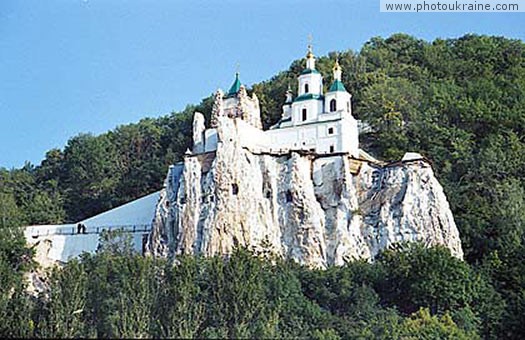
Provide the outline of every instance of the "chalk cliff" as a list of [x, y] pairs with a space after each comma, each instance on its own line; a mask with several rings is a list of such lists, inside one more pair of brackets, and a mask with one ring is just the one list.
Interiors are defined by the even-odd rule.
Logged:
[[177, 254], [198, 254], [209, 255], [230, 253], [235, 246], [245, 246], [256, 251], [267, 250], [310, 266], [323, 268], [330, 265], [342, 265], [347, 260], [359, 258], [371, 259], [381, 250], [397, 242], [410, 241], [421, 241], [429, 245], [441, 244], [449, 248], [453, 255], [462, 258], [463, 254], [458, 232], [445, 195], [428, 162], [422, 158], [412, 158], [393, 164], [382, 164], [365, 156], [356, 158], [344, 153], [337, 154], [317, 154], [313, 152], [293, 151], [275, 153], [250, 150], [244, 143], [237, 120], [221, 117], [217, 128], [218, 140], [217, 151], [186, 155], [183, 164], [170, 168], [157, 208], [152, 231], [147, 244], [148, 252], [155, 256], [170, 257]]

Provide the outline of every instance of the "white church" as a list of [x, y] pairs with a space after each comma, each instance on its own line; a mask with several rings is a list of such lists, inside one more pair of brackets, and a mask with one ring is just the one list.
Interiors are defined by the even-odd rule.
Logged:
[[[240, 139], [242, 146], [253, 152], [261, 152], [275, 154], [284, 154], [293, 151], [311, 152], [319, 155], [346, 154], [355, 158], [370, 158], [364, 151], [359, 149], [358, 134], [358, 121], [352, 116], [351, 105], [351, 95], [345, 88], [341, 80], [342, 70], [337, 60], [333, 68], [333, 79], [327, 93], [323, 92], [323, 78], [315, 66], [315, 58], [309, 45], [306, 57], [306, 67], [298, 77], [298, 92], [296, 96], [288, 89], [280, 120], [266, 131], [262, 129], [259, 101], [256, 95], [248, 96], [246, 89], [240, 82], [238, 72], [232, 86], [225, 95], [221, 90], [216, 91], [211, 117], [210, 128], [206, 129], [203, 114], [196, 112], [194, 117], [193, 132], [194, 147], [188, 153], [192, 155], [214, 152], [218, 148], [220, 123], [224, 119], [233, 119], [241, 134]], [[104, 230], [120, 230], [129, 234], [137, 251], [142, 252], [152, 226], [160, 192], [156, 192], [149, 195], [77, 223], [64, 225], [29, 226], [25, 228], [25, 236], [28, 243], [37, 249], [37, 259], [40, 263], [39, 254], [50, 262], [65, 262], [85, 252], [95, 252], [99, 244], [100, 233]], [[182, 164], [170, 167], [170, 174], [176, 174], [177, 182], [182, 171]], [[80, 233], [76, 227], [81, 223], [85, 228]]]
[[306, 67], [298, 77], [298, 93], [294, 99], [292, 91], [288, 89], [279, 122], [266, 131], [262, 130], [259, 102], [255, 94], [250, 98], [247, 94], [245, 87], [240, 83], [238, 72], [232, 86], [225, 95], [221, 90], [216, 91], [211, 120], [211, 129], [206, 129], [203, 115], [196, 112], [193, 132], [194, 142], [193, 154], [216, 151], [218, 142], [217, 125], [221, 117], [235, 118], [242, 134], [244, 146], [255, 152], [285, 153], [294, 150], [301, 150], [321, 154], [346, 153], [357, 158], [359, 154], [358, 131], [358, 121], [352, 116], [351, 105], [351, 95], [345, 88], [341, 80], [342, 70], [337, 60], [333, 68], [333, 80], [328, 92], [324, 93], [323, 88], [323, 77], [315, 67], [315, 57], [309, 45], [306, 57]]

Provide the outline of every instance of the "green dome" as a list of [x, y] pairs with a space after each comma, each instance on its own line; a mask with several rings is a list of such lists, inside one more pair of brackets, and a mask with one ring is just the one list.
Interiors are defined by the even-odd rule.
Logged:
[[324, 96], [317, 94], [307, 93], [309, 94], [304, 94], [295, 98], [294, 101], [295, 102], [296, 102], [313, 99], [318, 100], [322, 100]]
[[232, 85], [229, 90], [227, 94], [227, 97], [234, 96], [238, 93], [240, 89], [241, 83], [239, 79], [239, 74], [237, 71], [234, 83]]
[[335, 92], [339, 91], [346, 92], [346, 90], [343, 83], [339, 80], [335, 80], [331, 86], [329, 90], [329, 92]]
[[319, 72], [315, 69], [311, 69], [308, 68], [304, 69], [301, 73], [301, 75], [309, 74], [313, 73], [314, 74], [319, 74]]

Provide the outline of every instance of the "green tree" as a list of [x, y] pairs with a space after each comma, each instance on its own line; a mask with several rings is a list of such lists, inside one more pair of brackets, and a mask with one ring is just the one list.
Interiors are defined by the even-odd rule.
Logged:
[[63, 179], [60, 183], [66, 196], [65, 207], [69, 214], [68, 219], [74, 221], [90, 216], [112, 207], [112, 201], [115, 200], [114, 194], [121, 175], [116, 149], [109, 135], [104, 135], [97, 137], [85, 134], [77, 136], [69, 141], [64, 151]]
[[0, 236], [0, 317], [2, 321], [0, 324], [0, 336], [9, 338], [14, 337], [31, 337], [33, 333], [33, 323], [30, 317], [32, 308], [31, 302], [25, 293], [25, 283], [24, 274], [34, 267], [32, 259], [32, 251], [26, 247], [25, 241], [21, 232], [16, 228], [2, 229]]
[[87, 286], [87, 300], [86, 305], [91, 314], [90, 320], [96, 330], [96, 337], [125, 338], [147, 338], [152, 337], [155, 321], [153, 317], [158, 285], [157, 280], [161, 277], [154, 260], [137, 255], [129, 255], [125, 256], [103, 252], [92, 257], [88, 257], [84, 259], [90, 279]]
[[479, 336], [473, 332], [467, 332], [459, 328], [452, 319], [448, 313], [441, 316], [432, 316], [428, 309], [420, 309], [402, 322], [400, 326], [400, 338], [403, 339], [460, 339], [468, 340], [473, 339], [479, 339]]
[[18, 207], [12, 193], [0, 193], [0, 229], [12, 228], [17, 227], [21, 225], [23, 221], [23, 216]]
[[159, 319], [157, 326], [159, 330], [159, 336], [166, 338], [195, 338], [199, 336], [199, 331], [202, 327], [207, 315], [206, 306], [203, 302], [203, 294], [200, 283], [203, 278], [201, 267], [205, 265], [202, 259], [191, 256], [180, 256], [174, 266], [168, 265], [166, 269], [165, 283], [158, 297]]
[[[475, 271], [466, 263], [450, 255], [449, 250], [443, 247], [436, 247], [428, 249], [418, 244], [411, 244], [401, 251], [387, 250], [378, 256], [377, 265], [382, 267], [383, 274], [376, 283], [376, 289], [380, 294], [383, 302], [390, 306], [394, 306], [406, 315], [416, 312], [421, 308], [428, 308], [432, 314], [442, 314], [448, 311], [459, 311], [465, 308], [471, 308], [475, 315], [482, 320], [483, 328], [480, 333], [487, 337], [495, 336], [493, 325], [500, 322], [504, 308], [504, 302], [486, 277]], [[468, 326], [474, 321], [469, 321]]]
[[37, 323], [37, 336], [45, 338], [74, 338], [91, 337], [95, 335], [89, 321], [89, 311], [86, 305], [88, 276], [84, 264], [76, 260], [71, 260], [62, 268], [58, 267], [54, 267], [49, 274], [49, 290], [43, 294], [40, 298], [41, 303], [36, 315]]

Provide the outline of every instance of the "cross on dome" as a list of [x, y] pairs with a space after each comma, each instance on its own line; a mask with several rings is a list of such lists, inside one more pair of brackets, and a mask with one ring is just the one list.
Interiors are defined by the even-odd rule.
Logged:
[[308, 36], [309, 44], [307, 45], [306, 64], [306, 68], [310, 70], [315, 70], [315, 57], [313, 53], [312, 41], [313, 39], [311, 35]]
[[312, 58], [314, 57], [313, 52], [313, 43], [312, 45], [313, 38], [311, 34], [309, 34], [308, 37], [307, 53], [306, 57], [307, 59]]

